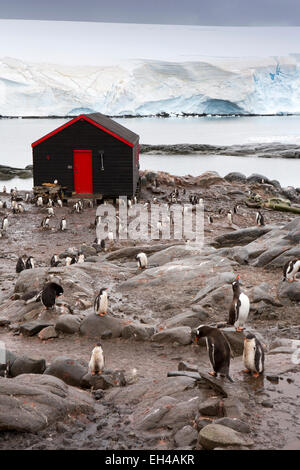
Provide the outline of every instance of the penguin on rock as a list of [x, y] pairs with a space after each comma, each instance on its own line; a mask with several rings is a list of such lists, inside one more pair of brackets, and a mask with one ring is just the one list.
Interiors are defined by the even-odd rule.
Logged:
[[42, 303], [46, 308], [47, 310], [49, 309], [53, 309], [55, 306], [56, 298], [62, 295], [64, 291], [61, 285], [58, 284], [54, 282], [48, 282], [42, 291], [37, 299], [38, 300], [40, 299]]
[[286, 281], [291, 282], [296, 281], [296, 274], [299, 272], [300, 268], [300, 259], [294, 259], [289, 261], [284, 265], [283, 272], [283, 281]]
[[27, 258], [26, 263], [26, 269], [32, 269], [36, 266], [34, 264], [33, 257], [31, 256]]
[[138, 268], [141, 269], [146, 269], [148, 264], [148, 262], [147, 255], [144, 253], [140, 253], [136, 255], [136, 257], [138, 264]]
[[50, 266], [53, 267], [57, 267], [60, 261], [57, 255], [54, 254], [51, 259], [50, 262]]
[[22, 256], [20, 256], [17, 261], [16, 268], [16, 273], [19, 273], [26, 269], [26, 255]]
[[219, 375], [228, 378], [232, 383], [233, 381], [229, 374], [230, 361], [232, 354], [230, 346], [226, 338], [222, 332], [219, 328], [215, 328], [203, 325], [200, 325], [196, 330], [195, 340], [197, 343], [199, 339], [205, 337], [210, 361], [213, 369], [213, 371], [208, 373], [216, 378]]
[[94, 309], [95, 313], [101, 316], [102, 316], [106, 315], [108, 307], [108, 301], [107, 288], [101, 288], [99, 293], [96, 297], [94, 303]]
[[237, 331], [241, 331], [244, 329], [244, 325], [248, 317], [250, 309], [250, 302], [248, 296], [241, 291], [239, 280], [239, 274], [235, 280], [232, 284], [233, 294], [233, 299], [230, 307], [229, 314], [229, 324], [234, 326]]
[[263, 347], [259, 340], [253, 334], [249, 333], [245, 336], [244, 341], [243, 360], [245, 368], [244, 373], [252, 373], [252, 376], [256, 378], [264, 371], [264, 362], [265, 356]]
[[94, 348], [92, 352], [91, 358], [89, 364], [89, 371], [92, 375], [96, 375], [101, 374], [104, 368], [105, 362], [103, 351], [101, 343], [97, 343]]

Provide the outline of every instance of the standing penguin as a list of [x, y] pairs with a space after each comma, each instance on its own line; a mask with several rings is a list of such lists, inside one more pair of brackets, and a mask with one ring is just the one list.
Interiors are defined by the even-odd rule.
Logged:
[[96, 297], [94, 303], [94, 309], [95, 313], [101, 315], [99, 316], [103, 316], [107, 313], [108, 305], [108, 301], [107, 288], [101, 288], [99, 293]]
[[283, 272], [283, 281], [286, 281], [291, 282], [296, 281], [296, 275], [300, 269], [300, 260], [298, 259], [294, 259], [289, 261], [284, 265]]
[[51, 259], [50, 262], [50, 266], [53, 267], [57, 267], [60, 261], [59, 260], [58, 256], [54, 254]]
[[241, 331], [245, 328], [243, 326], [247, 319], [249, 314], [250, 307], [250, 303], [249, 299], [247, 295], [241, 292], [239, 281], [239, 274], [235, 280], [232, 284], [233, 294], [233, 299], [230, 307], [229, 316], [229, 324], [232, 325], [236, 328], [236, 331]]
[[54, 282], [50, 282], [48, 283], [47, 283], [40, 295], [41, 300], [42, 304], [46, 307], [46, 309], [54, 308], [56, 299], [58, 296], [62, 295], [64, 291], [61, 285], [58, 284]]
[[61, 227], [59, 227], [61, 231], [62, 231], [66, 230], [67, 224], [66, 219], [64, 217], [61, 219], [60, 226]]
[[40, 195], [37, 199], [36, 204], [38, 207], [42, 207], [43, 205], [43, 199]]
[[260, 211], [257, 211], [256, 216], [256, 224], [260, 226], [264, 226], [265, 224], [265, 222], [264, 217]]
[[41, 225], [41, 228], [49, 229], [50, 228], [49, 225], [50, 219], [48, 216], [43, 218], [40, 227]]
[[27, 258], [26, 263], [26, 269], [32, 269], [36, 266], [34, 264], [33, 257], [31, 256]]
[[232, 226], [233, 220], [232, 213], [231, 209], [227, 214], [227, 219], [229, 226]]
[[213, 217], [210, 215], [208, 215], [207, 220], [208, 218], [208, 223], [211, 224], [213, 224]]
[[243, 361], [246, 369], [243, 371], [246, 373], [252, 372], [253, 377], [257, 378], [261, 372], [262, 374], [264, 370], [264, 350], [262, 345], [256, 337], [253, 334], [249, 333], [245, 336], [244, 341]]
[[95, 375], [101, 374], [104, 368], [105, 361], [102, 347], [101, 343], [97, 343], [94, 348], [92, 352], [91, 358], [89, 364], [89, 372], [93, 375], [97, 374]]
[[26, 255], [22, 255], [24, 256], [19, 257], [16, 266], [16, 273], [19, 273], [26, 269]]
[[208, 373], [216, 378], [219, 372], [219, 374], [228, 378], [232, 383], [233, 381], [229, 375], [229, 371], [231, 354], [231, 350], [228, 342], [223, 333], [219, 329], [203, 325], [200, 325], [196, 331], [195, 341], [197, 342], [200, 338], [205, 337], [210, 361], [214, 370]]
[[5, 216], [2, 221], [2, 224], [1, 229], [4, 231], [6, 231], [8, 227], [8, 220], [7, 216]]
[[136, 255], [136, 258], [138, 262], [138, 268], [141, 269], [145, 269], [147, 268], [148, 262], [147, 255], [144, 253], [140, 253]]

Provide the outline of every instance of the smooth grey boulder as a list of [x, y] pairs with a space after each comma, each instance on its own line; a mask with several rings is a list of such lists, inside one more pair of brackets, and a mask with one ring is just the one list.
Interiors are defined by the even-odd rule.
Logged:
[[62, 314], [64, 315], [60, 315], [55, 325], [56, 332], [57, 331], [65, 333], [72, 334], [79, 332], [81, 320], [79, 316], [75, 315], [67, 314]]
[[80, 328], [80, 334], [93, 338], [120, 337], [124, 326], [124, 321], [113, 317], [108, 314], [102, 317], [94, 313], [90, 313], [82, 322]]
[[171, 328], [163, 330], [153, 335], [151, 339], [152, 341], [160, 343], [170, 343], [177, 342], [180, 344], [186, 345], [191, 343], [192, 341], [191, 328], [189, 327], [174, 327], [176, 328]]
[[228, 427], [242, 433], [250, 433], [251, 429], [249, 425], [243, 421], [237, 418], [236, 418], [223, 417], [218, 419], [214, 420], [214, 424], [220, 424], [224, 426]]
[[131, 323], [123, 327], [122, 333], [122, 337], [127, 339], [131, 338], [138, 341], [144, 341], [149, 340], [154, 333], [156, 329], [152, 326], [148, 326], [140, 324], [132, 323]]
[[278, 287], [278, 297], [282, 300], [300, 301], [300, 280], [291, 283], [284, 281], [280, 282], [279, 286]]
[[228, 174], [223, 178], [227, 181], [230, 182], [236, 182], [245, 183], [247, 182], [247, 178], [244, 174], [237, 172], [232, 172]]
[[25, 336], [33, 336], [37, 334], [43, 329], [47, 327], [52, 325], [52, 322], [36, 321], [30, 321], [32, 322], [27, 322], [20, 326], [20, 332]]
[[43, 374], [54, 376], [62, 380], [69, 385], [80, 387], [83, 376], [87, 373], [88, 365], [83, 365], [79, 361], [69, 357], [65, 356], [60, 356], [55, 359], [47, 368]]
[[[201, 322], [207, 321], [209, 315], [207, 311], [202, 307], [197, 305], [198, 306], [193, 306], [191, 311], [186, 311], [172, 317], [162, 322], [161, 325], [163, 325], [167, 328], [170, 328], [182, 326], [187, 326], [191, 328], [194, 328], [201, 324]], [[194, 311], [194, 307], [198, 308]]]
[[47, 427], [54, 422], [62, 420], [69, 414], [74, 415], [83, 413], [88, 414], [93, 413], [94, 409], [94, 403], [92, 398], [87, 394], [72, 387], [68, 387], [65, 383], [57, 378], [48, 375], [28, 374], [23, 374], [11, 379], [7, 379], [1, 378], [0, 411], [0, 431], [11, 431], [35, 433]]
[[43, 374], [46, 368], [46, 361], [43, 359], [33, 359], [26, 356], [20, 356], [22, 357], [17, 357], [10, 368], [10, 376], [15, 377], [22, 374]]
[[206, 425], [199, 433], [198, 441], [204, 449], [210, 450], [216, 447], [241, 446], [251, 446], [255, 443], [252, 440], [240, 433], [226, 426], [219, 424], [213, 424]]
[[215, 238], [211, 244], [217, 247], [224, 247], [229, 246], [227, 247], [238, 245], [245, 245], [253, 241], [267, 233], [273, 229], [269, 225], [264, 227], [250, 227], [223, 234]]
[[182, 447], [190, 446], [195, 443], [196, 443], [198, 435], [196, 429], [189, 425], [186, 425], [178, 431], [176, 433], [174, 437], [174, 440], [176, 445], [179, 449]]

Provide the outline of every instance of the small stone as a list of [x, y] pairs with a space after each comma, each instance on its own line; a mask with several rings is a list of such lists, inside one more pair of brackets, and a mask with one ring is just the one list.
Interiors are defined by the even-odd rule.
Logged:
[[54, 327], [52, 326], [48, 326], [39, 332], [38, 337], [42, 340], [47, 340], [53, 338], [57, 338], [58, 336], [58, 335]]
[[177, 432], [174, 437], [175, 442], [176, 446], [180, 448], [192, 445], [192, 444], [196, 443], [198, 434], [196, 430], [192, 426], [188, 425], [186, 425], [178, 431]]
[[269, 400], [265, 400], [260, 404], [264, 407], [269, 408], [273, 408], [273, 405], [271, 401]]

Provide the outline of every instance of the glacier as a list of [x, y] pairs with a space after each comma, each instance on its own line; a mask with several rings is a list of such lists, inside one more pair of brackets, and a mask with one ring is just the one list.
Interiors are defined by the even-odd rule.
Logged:
[[145, 59], [122, 61], [114, 65], [92, 66], [80, 66], [27, 62], [20, 59], [7, 57], [0, 59], [0, 116], [65, 116], [98, 111], [111, 116], [132, 115], [150, 115], [162, 113], [175, 114], [263, 114], [300, 113], [300, 54], [291, 54], [287, 56], [275, 57], [213, 58], [202, 60], [178, 62]]

